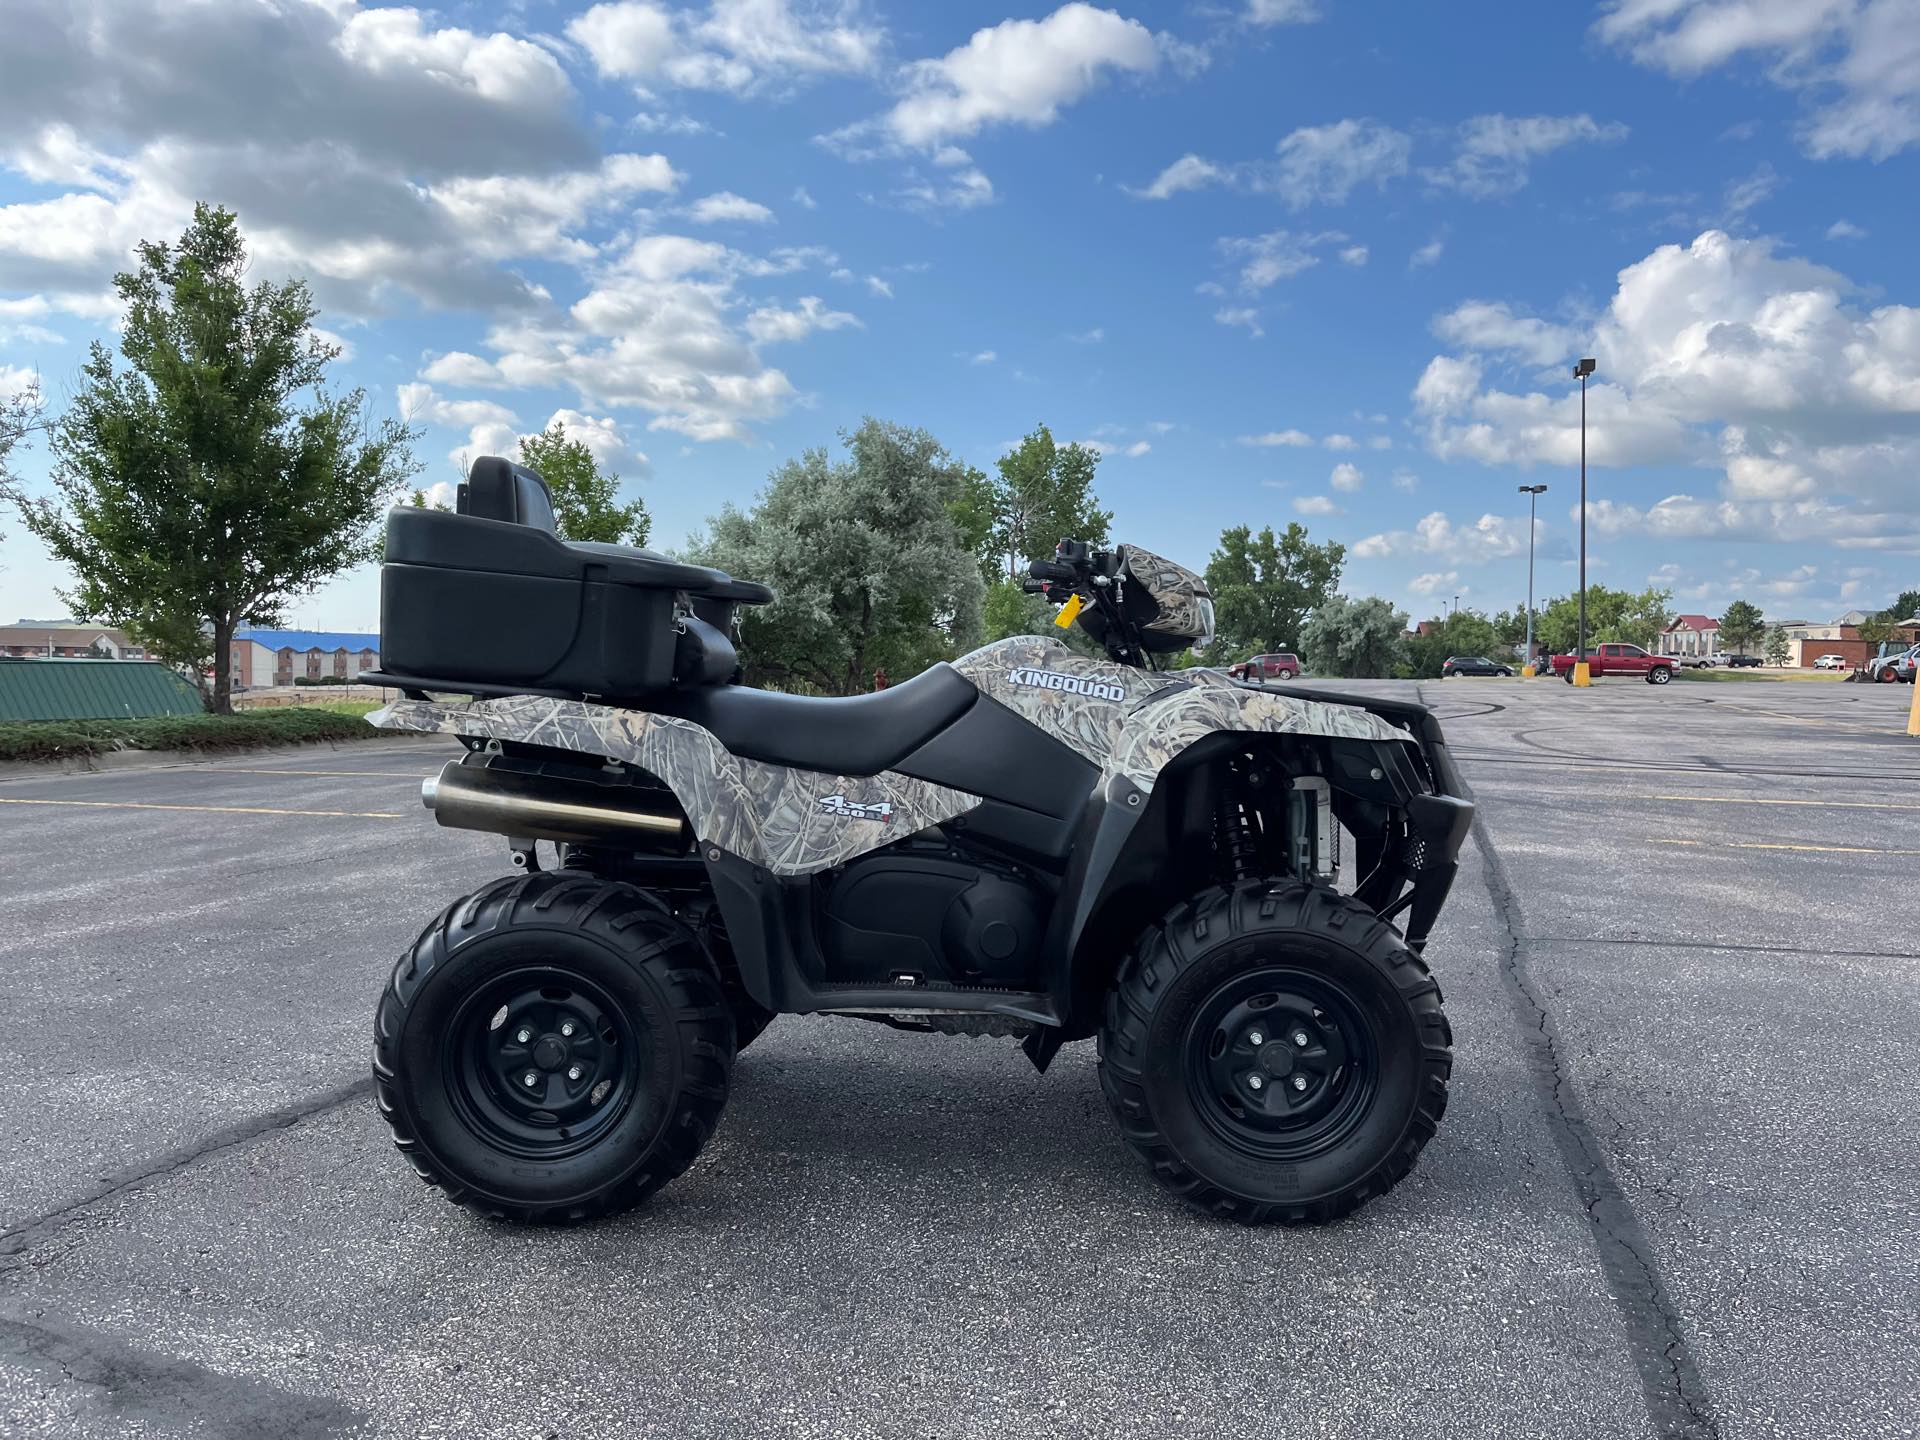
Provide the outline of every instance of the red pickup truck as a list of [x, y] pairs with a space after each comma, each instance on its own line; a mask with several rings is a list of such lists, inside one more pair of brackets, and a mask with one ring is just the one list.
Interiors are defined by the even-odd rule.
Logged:
[[[1605, 643], [1590, 647], [1587, 657], [1591, 677], [1596, 678], [1609, 674], [1643, 676], [1649, 684], [1666, 685], [1674, 678], [1674, 657], [1653, 655], [1636, 645], [1624, 643]], [[1569, 654], [1553, 656], [1550, 661], [1554, 674], [1572, 683], [1575, 657]]]

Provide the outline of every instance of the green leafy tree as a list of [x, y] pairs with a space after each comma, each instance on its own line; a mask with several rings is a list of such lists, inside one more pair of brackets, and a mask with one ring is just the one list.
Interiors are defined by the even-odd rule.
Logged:
[[869, 690], [878, 668], [896, 682], [979, 642], [984, 586], [973, 556], [964, 549], [951, 509], [969, 473], [926, 432], [870, 419], [843, 439], [848, 458], [835, 462], [825, 448], [810, 450], [776, 470], [750, 512], [729, 506], [710, 521], [709, 534], [691, 547], [690, 558], [773, 586], [777, 602], [746, 610], [742, 619], [742, 659], [748, 681], [829, 693]]
[[1093, 487], [1099, 455], [1077, 443], [1059, 447], [1044, 423], [998, 460], [993, 478], [969, 467], [949, 508], [963, 540], [980, 557], [983, 576], [989, 580], [1001, 575], [1019, 579], [1030, 561], [1051, 558], [1060, 539], [1072, 538], [1103, 546], [1108, 540], [1112, 513], [1099, 508]]
[[231, 638], [240, 623], [284, 624], [287, 602], [378, 551], [370, 529], [416, 467], [409, 448], [417, 433], [391, 419], [369, 430], [362, 391], [328, 395], [326, 368], [339, 354], [310, 328], [317, 311], [304, 282], [245, 284], [247, 251], [233, 214], [201, 204], [178, 243], [142, 242], [138, 271], [117, 275], [115, 287], [126, 307], [120, 341], [125, 370], [99, 342], [92, 347], [78, 394], [52, 435], [57, 496], [21, 505], [22, 520], [77, 577], [63, 598], [80, 618], [122, 626], [161, 658], [199, 674], [212, 661], [211, 709], [230, 711]]
[[543, 476], [552, 498], [557, 532], [562, 539], [643, 546], [650, 536], [651, 516], [640, 498], [623, 505], [617, 500], [621, 477], [610, 471], [603, 471], [585, 442], [568, 436], [562, 423], [556, 420], [541, 434], [523, 437], [519, 445], [519, 463]]
[[1920, 615], [1920, 589], [1912, 589], [1901, 592], [1891, 609], [1896, 620], [1908, 620]]
[[1305, 663], [1315, 674], [1348, 678], [1387, 677], [1405, 664], [1407, 615], [1379, 597], [1355, 599], [1340, 595], [1324, 597], [1301, 627], [1300, 642]]
[[1525, 642], [1527, 633], [1527, 612], [1523, 607], [1499, 612], [1491, 618], [1491, 624], [1503, 653], [1499, 658], [1505, 659], [1505, 652], [1511, 651], [1516, 655]]
[[1856, 632], [1859, 639], [1867, 642], [1870, 657], [1877, 656], [1888, 643], [1904, 634], [1897, 627], [1897, 616], [1893, 610], [1882, 610], [1871, 615], [1857, 627]]
[[407, 502], [412, 508], [421, 509], [431, 509], [443, 512], [449, 511], [451, 507], [444, 504], [430, 500], [428, 496], [424, 490], [416, 488], [411, 493]]
[[1434, 623], [1426, 634], [1412, 636], [1407, 641], [1408, 674], [1416, 678], [1431, 678], [1440, 676], [1445, 660], [1454, 656], [1482, 656], [1504, 662], [1512, 658], [1510, 648], [1502, 643], [1498, 625], [1476, 610], [1455, 610], [1445, 619]]
[[[1587, 591], [1587, 638], [1589, 646], [1607, 641], [1632, 643], [1650, 649], [1672, 618], [1670, 590], [1655, 587], [1635, 593], [1592, 584]], [[1578, 594], [1556, 598], [1546, 603], [1536, 621], [1536, 635], [1556, 654], [1571, 653], [1576, 643], [1578, 623]]]
[[12, 394], [0, 394], [0, 503], [19, 503], [21, 496], [18, 477], [9, 467], [9, 458], [13, 450], [32, 433], [46, 426], [37, 380], [29, 383], [25, 389]]
[[1718, 626], [1721, 648], [1732, 646], [1740, 655], [1746, 655], [1747, 647], [1760, 641], [1765, 634], [1766, 626], [1761, 610], [1746, 600], [1736, 600], [1726, 607]]
[[1304, 527], [1294, 522], [1278, 538], [1270, 525], [1256, 535], [1245, 525], [1225, 530], [1206, 567], [1205, 577], [1215, 607], [1216, 639], [1208, 651], [1210, 663], [1239, 659], [1247, 655], [1297, 647], [1306, 618], [1337, 590], [1346, 548], [1338, 542], [1312, 544]]
[[1787, 664], [1790, 654], [1790, 640], [1783, 626], [1776, 625], [1769, 628], [1765, 638], [1765, 660], [1769, 665], [1782, 666]]

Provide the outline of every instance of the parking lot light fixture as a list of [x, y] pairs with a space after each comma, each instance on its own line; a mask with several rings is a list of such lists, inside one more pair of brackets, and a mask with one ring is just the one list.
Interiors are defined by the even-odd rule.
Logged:
[[1530, 495], [1529, 537], [1529, 553], [1525, 649], [1523, 663], [1523, 671], [1534, 665], [1534, 554], [1537, 519], [1537, 495], [1547, 492], [1548, 486], [1543, 483], [1535, 485], [1525, 485], [1518, 487], [1518, 492]]
[[1586, 609], [1587, 594], [1586, 565], [1587, 481], [1586, 441], [1587, 417], [1587, 382], [1597, 369], [1595, 358], [1587, 357], [1579, 360], [1572, 373], [1581, 382], [1579, 544], [1579, 591], [1577, 641], [1573, 671], [1573, 683], [1577, 686], [1590, 685], [1590, 673], [1587, 657]]

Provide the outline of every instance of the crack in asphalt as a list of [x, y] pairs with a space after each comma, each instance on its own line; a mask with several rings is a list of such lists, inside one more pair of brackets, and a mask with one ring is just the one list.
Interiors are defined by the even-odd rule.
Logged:
[[1907, 960], [1920, 960], [1920, 953], [1905, 951], [1815, 949], [1811, 947], [1717, 941], [1685, 941], [1649, 937], [1589, 935], [1575, 936], [1529, 936], [1531, 943], [1565, 945], [1619, 945], [1769, 954], [1816, 955], [1820, 957]]
[[0, 1230], [0, 1276], [19, 1268], [28, 1249], [52, 1237], [86, 1211], [107, 1200], [183, 1170], [208, 1157], [239, 1146], [370, 1094], [374, 1084], [370, 1075], [220, 1129], [192, 1145], [169, 1152], [141, 1168], [126, 1170], [105, 1178], [100, 1186], [80, 1197]]
[[[243, 1440], [345, 1435], [364, 1426], [365, 1417], [342, 1400], [298, 1393], [259, 1379], [225, 1374], [191, 1361], [128, 1346], [97, 1333], [58, 1325], [33, 1312], [0, 1312], [0, 1356], [15, 1364], [57, 1373], [67, 1384], [97, 1392], [112, 1417], [103, 1433], [117, 1433], [134, 1420], [163, 1424], [168, 1433], [192, 1432]], [[81, 1419], [70, 1409], [60, 1417], [69, 1422]]]
[[1507, 940], [1498, 966], [1535, 1057], [1534, 1069], [1556, 1143], [1594, 1232], [1608, 1289], [1624, 1322], [1630, 1350], [1640, 1374], [1649, 1416], [1658, 1435], [1676, 1440], [1716, 1440], [1719, 1434], [1711, 1399], [1688, 1351], [1682, 1325], [1639, 1219], [1611, 1171], [1604, 1151], [1574, 1094], [1550, 1015], [1525, 970], [1526, 942], [1519, 924], [1519, 904], [1481, 816], [1476, 815], [1472, 834], [1483, 859], [1487, 889]]

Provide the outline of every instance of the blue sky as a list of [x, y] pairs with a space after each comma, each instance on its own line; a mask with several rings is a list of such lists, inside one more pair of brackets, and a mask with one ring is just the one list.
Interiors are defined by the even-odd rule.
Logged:
[[[639, 486], [669, 547], [726, 501], [747, 503], [776, 463], [870, 414], [922, 426], [983, 467], [1035, 423], [1106, 448], [1098, 485], [1120, 535], [1202, 563], [1224, 525], [1301, 522], [1350, 546], [1345, 586], [1430, 615], [1451, 599], [1492, 610], [1524, 600], [1527, 483], [1541, 483], [1540, 591], [1570, 587], [1578, 430], [1571, 359], [1592, 353], [1590, 566], [1606, 584], [1670, 584], [1679, 609], [1713, 611], [1743, 595], [1778, 617], [1823, 619], [1920, 583], [1920, 309], [1913, 264], [1920, 199], [1920, 0], [1625, 0], [1605, 6], [1365, 6], [1290, 0], [1063, 8], [744, 1], [383, 7], [342, 0], [11, 0], [0, 67], [0, 386], [35, 375], [57, 406], [113, 313], [107, 284], [137, 238], [176, 235], [194, 198], [237, 209], [263, 273], [307, 275], [373, 409], [424, 423], [425, 485], [561, 415]], [[0, 619], [57, 612], [58, 570], [11, 524], [0, 555]], [[360, 572], [295, 605], [297, 624], [372, 629], [378, 588]], [[46, 456], [29, 449], [17, 465], [37, 489]]]

